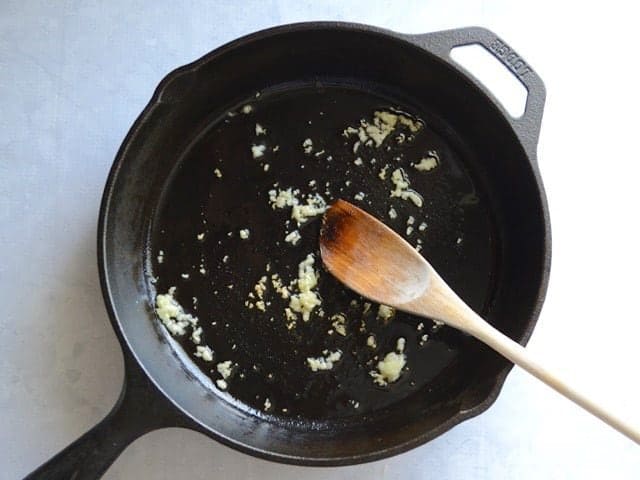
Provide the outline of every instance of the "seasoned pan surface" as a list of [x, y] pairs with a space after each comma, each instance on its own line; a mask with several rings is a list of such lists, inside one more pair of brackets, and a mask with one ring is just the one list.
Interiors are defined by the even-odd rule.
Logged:
[[[370, 415], [421, 391], [426, 402], [437, 404], [441, 377], [450, 375], [469, 342], [462, 333], [398, 312], [391, 321], [378, 318], [378, 308], [343, 287], [322, 268], [318, 253], [319, 215], [298, 227], [302, 239], [294, 245], [284, 240], [287, 233], [297, 229], [289, 208], [274, 208], [269, 201], [270, 190], [298, 189], [301, 200], [308, 194], [319, 194], [328, 202], [338, 198], [350, 199], [380, 218], [419, 248], [473, 307], [481, 312], [491, 299], [496, 263], [496, 234], [482, 187], [475, 180], [460, 140], [442, 129], [442, 121], [427, 111], [401, 101], [383, 88], [317, 81], [258, 93], [206, 124], [184, 152], [168, 180], [154, 218], [149, 251], [157, 281], [151, 291], [166, 292], [175, 285], [175, 296], [185, 310], [199, 317], [203, 342], [213, 350], [213, 360], [192, 357], [196, 364], [214, 381], [223, 379], [215, 365], [230, 361], [235, 368], [218, 393], [238, 399], [243, 406], [272, 415], [316, 420]], [[274, 290], [272, 275], [278, 275], [286, 285], [297, 276], [298, 264], [313, 253], [322, 304], [305, 323], [300, 317], [292, 322], [284, 312], [290, 303]], [[342, 131], [384, 111], [400, 111], [419, 121], [419, 131], [400, 126], [379, 145], [365, 145]], [[371, 373], [388, 352], [395, 351], [398, 338], [405, 338], [407, 363], [400, 380], [384, 387], [374, 383]], [[425, 203], [419, 208], [410, 199], [390, 198], [392, 172], [400, 167]], [[331, 370], [312, 372], [306, 359], [321, 356], [323, 351], [343, 353]], [[256, 308], [254, 286], [266, 275], [265, 312]], [[430, 171], [418, 170], [414, 165], [430, 155], [439, 161]], [[178, 337], [186, 352], [194, 352], [196, 347], [188, 335]], [[263, 144], [263, 154], [255, 158], [250, 147]], [[344, 317], [344, 328], [333, 326], [337, 315]], [[250, 231], [247, 239], [239, 237], [244, 229]]]

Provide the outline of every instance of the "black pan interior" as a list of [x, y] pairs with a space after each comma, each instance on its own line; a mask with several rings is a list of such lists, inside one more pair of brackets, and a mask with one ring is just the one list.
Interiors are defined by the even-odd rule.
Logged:
[[[378, 308], [346, 289], [320, 267], [319, 287], [324, 317], [315, 312], [307, 323], [299, 319], [291, 330], [284, 312], [290, 301], [279, 296], [269, 282], [265, 298], [272, 303], [262, 312], [245, 304], [261, 276], [277, 273], [286, 281], [297, 277], [298, 264], [311, 252], [318, 259], [319, 216], [300, 227], [302, 240], [295, 245], [284, 241], [285, 234], [295, 228], [290, 221], [290, 208], [273, 210], [269, 201], [269, 190], [288, 187], [322, 195], [329, 202], [339, 198], [349, 199], [387, 222], [412, 243], [422, 242], [424, 253], [475, 308], [482, 311], [491, 297], [495, 270], [497, 238], [486, 201], [481, 201], [474, 181], [461, 160], [457, 142], [435, 133], [439, 121], [427, 115], [424, 127], [414, 135], [406, 128], [406, 140], [399, 143], [393, 134], [379, 147], [360, 146], [353, 154], [354, 139], [342, 136], [343, 129], [373, 115], [374, 111], [392, 107], [413, 111], [382, 87], [316, 82], [312, 84], [294, 84], [247, 99], [228, 115], [213, 120], [186, 151], [168, 181], [154, 220], [149, 251], [164, 253], [162, 264], [152, 259], [157, 291], [164, 292], [176, 285], [179, 302], [200, 318], [204, 341], [216, 352], [213, 363], [196, 358], [196, 364], [215, 379], [221, 379], [214, 363], [230, 360], [238, 366], [227, 390], [233, 397], [260, 411], [268, 398], [271, 412], [279, 416], [319, 420], [348, 416], [362, 417], [391, 406], [419, 391], [437, 390], [442, 372], [455, 367], [468, 341], [459, 332], [430, 323], [400, 312], [389, 325], [377, 318]], [[369, 373], [387, 352], [395, 350], [397, 338], [405, 338], [408, 368], [401, 380], [387, 387], [376, 386]], [[392, 170], [402, 167], [426, 202], [419, 208], [409, 200], [390, 198]], [[323, 350], [344, 352], [338, 367], [326, 372], [311, 372], [305, 358], [320, 356]], [[441, 164], [432, 171], [421, 172], [410, 166], [436, 150]], [[346, 336], [339, 334], [332, 325], [331, 316], [342, 313], [346, 318]], [[267, 148], [262, 158], [254, 159], [249, 146], [263, 143]], [[302, 145], [306, 138], [313, 139], [313, 151], [305, 155]], [[186, 335], [180, 339], [185, 350], [194, 351], [192, 341]], [[367, 346], [367, 336], [375, 335], [377, 348]], [[255, 135], [256, 123], [267, 129], [267, 134]], [[411, 215], [416, 220], [407, 236], [407, 220]], [[248, 227], [250, 238], [241, 240], [239, 232]], [[384, 181], [378, 177], [382, 168], [387, 169]], [[398, 215], [393, 219], [387, 214], [392, 207]], [[249, 105], [251, 113], [241, 113]], [[213, 173], [217, 167], [223, 178]], [[366, 196], [357, 201], [359, 191]]]
[[[132, 352], [167, 396], [223, 441], [271, 458], [302, 463], [349, 463], [391, 454], [430, 439], [459, 420], [488, 406], [509, 364], [474, 340], [446, 327], [432, 332], [428, 321], [423, 332], [416, 331], [419, 320], [400, 313], [389, 326], [362, 312], [362, 301], [323, 272], [319, 288], [327, 314], [346, 313], [348, 336], [327, 335], [331, 322], [317, 317], [289, 332], [275, 312], [283, 310], [276, 300], [266, 315], [246, 308], [243, 301], [268, 264], [284, 278], [294, 278], [298, 262], [317, 249], [318, 220], [301, 227], [303, 241], [294, 248], [282, 241], [287, 210], [273, 211], [266, 200], [274, 182], [312, 193], [311, 180], [326, 199], [352, 199], [360, 190], [367, 195], [360, 205], [404, 234], [408, 214], [428, 224], [427, 230], [410, 238], [422, 237], [424, 254], [469, 304], [511, 337], [525, 340], [534, 321], [544, 275], [546, 230], [540, 190], [529, 161], [500, 111], [459, 72], [404, 40], [356, 28], [286, 30], [242, 41], [173, 75], [161, 85], [152, 104], [129, 136], [112, 177], [112, 196], [106, 214], [104, 261], [114, 313]], [[212, 363], [189, 360], [153, 318], [153, 295], [175, 285], [179, 302], [201, 319], [205, 342], [213, 347], [217, 361], [232, 360], [242, 367], [230, 381], [229, 393], [220, 393], [201, 372], [210, 373]], [[341, 129], [371, 115], [374, 109], [396, 107], [425, 121], [425, 127], [411, 144], [360, 152], [364, 165], [355, 166], [351, 143], [340, 136]], [[367, 374], [373, 355], [391, 351], [400, 336], [407, 340], [408, 370], [389, 388], [376, 387]], [[404, 201], [392, 201], [399, 215], [395, 221], [388, 218], [390, 182], [377, 179], [377, 172], [387, 163], [404, 167], [426, 204], [421, 210]], [[345, 353], [341, 365], [330, 372], [310, 373], [303, 359], [337, 347]], [[424, 150], [436, 150], [442, 159], [439, 167], [429, 173], [412, 172], [409, 164]], [[258, 161], [250, 155], [256, 122], [267, 128], [267, 154]], [[305, 156], [301, 144], [306, 137], [314, 140], [314, 151], [325, 150], [323, 157]], [[373, 351], [365, 346], [366, 334], [375, 333], [379, 349]], [[266, 413], [260, 411], [267, 396], [274, 407]], [[238, 239], [238, 231], [249, 227], [250, 239]], [[422, 332], [431, 336], [426, 345], [418, 345]], [[251, 104], [253, 111], [243, 115], [240, 107]], [[158, 250], [164, 251], [164, 263], [157, 263]], [[188, 341], [183, 344], [188, 354], [194, 348]], [[364, 319], [365, 333], [357, 328]]]

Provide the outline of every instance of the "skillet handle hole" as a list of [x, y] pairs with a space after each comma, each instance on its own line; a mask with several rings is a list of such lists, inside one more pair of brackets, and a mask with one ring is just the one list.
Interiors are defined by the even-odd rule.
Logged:
[[521, 117], [524, 113], [528, 94], [524, 85], [501, 63], [482, 46], [478, 44], [472, 44], [452, 48], [450, 54], [451, 58], [469, 72], [487, 88], [488, 88], [511, 116], [516, 119]]

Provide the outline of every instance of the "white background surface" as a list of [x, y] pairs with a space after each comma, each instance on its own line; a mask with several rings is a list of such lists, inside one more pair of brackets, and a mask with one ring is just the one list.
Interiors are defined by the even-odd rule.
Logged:
[[[103, 307], [96, 266], [95, 235], [98, 206], [107, 172], [122, 138], [164, 74], [239, 36], [272, 25], [298, 21], [329, 19], [356, 21], [414, 33], [476, 24], [492, 29], [523, 55], [545, 80], [548, 96], [539, 151], [552, 217], [554, 257], [548, 299], [529, 348], [556, 365], [636, 422], [640, 424], [640, 317], [637, 306], [640, 265], [638, 116], [640, 96], [637, 80], [637, 14], [621, 2], [575, 3], [554, 2], [424, 1], [227, 1], [207, 2], [137, 1], [1, 1], [0, 8], [0, 305], [0, 479], [20, 478], [100, 420], [116, 401], [123, 377], [121, 352]], [[245, 456], [198, 434], [178, 429], [156, 431], [134, 442], [107, 472], [105, 479], [242, 478], [278, 479], [317, 478], [461, 479], [640, 478], [640, 448], [519, 371], [513, 371], [494, 407], [427, 445], [395, 458], [361, 466], [319, 470], [279, 465]]]

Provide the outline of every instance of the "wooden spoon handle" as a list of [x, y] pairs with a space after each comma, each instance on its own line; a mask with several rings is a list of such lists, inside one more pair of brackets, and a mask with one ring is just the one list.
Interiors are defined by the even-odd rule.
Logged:
[[633, 426], [616, 415], [597, 402], [577, 390], [564, 380], [544, 366], [519, 344], [496, 329], [474, 312], [446, 283], [431, 267], [431, 282], [421, 296], [410, 302], [398, 307], [417, 314], [440, 320], [473, 336], [486, 344], [505, 357], [583, 408], [635, 442], [640, 445], [640, 428]]
[[534, 358], [525, 348], [496, 329], [474, 313], [476, 319], [467, 322], [467, 332], [483, 342], [555, 390], [637, 443], [640, 444], [640, 429], [633, 426], [589, 397], [577, 390], [564, 380], [560, 378]]

